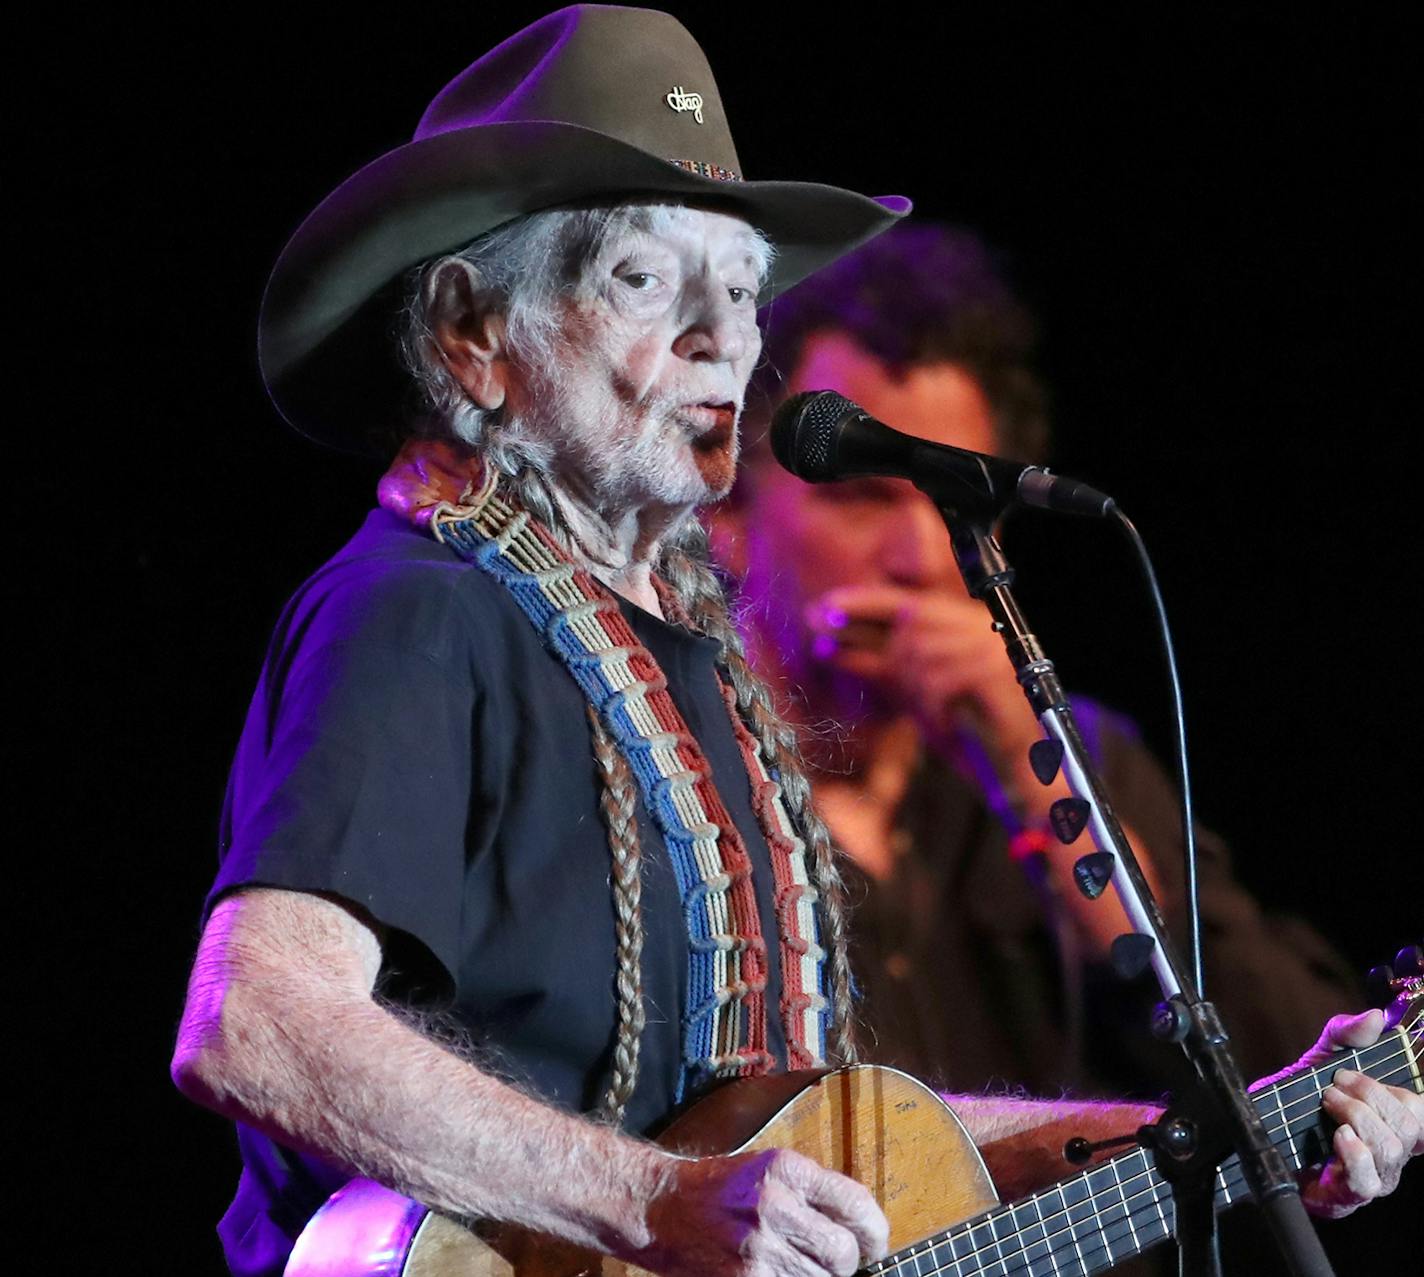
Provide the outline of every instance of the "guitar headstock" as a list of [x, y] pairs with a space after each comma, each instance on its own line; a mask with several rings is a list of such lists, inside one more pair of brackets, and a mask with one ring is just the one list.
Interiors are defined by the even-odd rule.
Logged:
[[1400, 990], [1386, 1009], [1386, 1029], [1402, 1026], [1411, 1039], [1417, 1042], [1424, 1033], [1424, 977], [1411, 977], [1399, 982]]

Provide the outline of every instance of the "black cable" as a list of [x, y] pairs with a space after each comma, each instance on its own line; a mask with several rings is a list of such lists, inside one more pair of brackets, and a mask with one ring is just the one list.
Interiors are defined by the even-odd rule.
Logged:
[[1173, 641], [1157, 577], [1143, 540], [1130, 519], [1114, 504], [1110, 512], [1122, 527], [1136, 551], [1150, 590], [1157, 616], [1160, 637], [1172, 694], [1176, 728], [1177, 773], [1185, 844], [1185, 888], [1192, 977], [1198, 996], [1203, 997], [1202, 951], [1198, 897], [1198, 870], [1193, 805], [1187, 749], [1184, 707]]

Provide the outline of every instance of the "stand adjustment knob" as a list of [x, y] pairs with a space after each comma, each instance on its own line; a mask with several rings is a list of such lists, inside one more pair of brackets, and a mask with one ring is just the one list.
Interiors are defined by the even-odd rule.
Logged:
[[1175, 1158], [1182, 1159], [1189, 1158], [1196, 1150], [1198, 1134], [1195, 1124], [1188, 1119], [1178, 1116], [1159, 1124], [1157, 1137], [1163, 1149]]
[[1191, 1028], [1191, 1019], [1184, 1004], [1175, 997], [1158, 1003], [1154, 1009], [1151, 1020], [1151, 1033], [1160, 1041], [1179, 1043], [1185, 1040]]

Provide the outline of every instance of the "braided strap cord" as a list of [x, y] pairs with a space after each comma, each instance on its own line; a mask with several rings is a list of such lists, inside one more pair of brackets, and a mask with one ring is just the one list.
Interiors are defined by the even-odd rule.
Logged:
[[[746, 848], [713, 783], [709, 765], [668, 692], [666, 680], [650, 653], [640, 644], [610, 593], [574, 564], [536, 520], [491, 492], [475, 506], [436, 508], [429, 523], [435, 536], [507, 587], [552, 652], [565, 664], [625, 757], [648, 809], [662, 832], [682, 899], [690, 952], [683, 1024], [683, 1064], [677, 1087], [678, 1098], [707, 1079], [766, 1072], [774, 1062], [767, 1048], [765, 996], [767, 961]], [[785, 989], [781, 1006], [791, 1062], [797, 1067], [818, 1065], [824, 1055], [826, 1001], [822, 993], [824, 953], [817, 941], [813, 891], [808, 884], [801, 847], [748, 732], [730, 710], [753, 788], [754, 808], [771, 847]]]
[[782, 800], [780, 783], [768, 771], [761, 756], [762, 748], [737, 713], [735, 691], [724, 680], [723, 695], [752, 785], [753, 809], [769, 844], [775, 885], [775, 905], [780, 941], [782, 996], [780, 1009], [785, 1027], [790, 1070], [823, 1067], [830, 1033], [832, 1006], [827, 994], [827, 954], [821, 942], [815, 905], [818, 895], [807, 871], [805, 843], [799, 836]]
[[[790, 1069], [823, 1068], [832, 1031], [835, 1007], [829, 995], [830, 971], [819, 928], [818, 894], [807, 868], [806, 847], [782, 798], [779, 775], [769, 771], [763, 758], [763, 748], [738, 711], [736, 690], [725, 675], [720, 679], [723, 699], [751, 786], [752, 809], [768, 844], [775, 888], [774, 907], [780, 941], [782, 999], [780, 1006]], [[675, 592], [654, 578], [664, 611], [692, 628], [697, 628]]]

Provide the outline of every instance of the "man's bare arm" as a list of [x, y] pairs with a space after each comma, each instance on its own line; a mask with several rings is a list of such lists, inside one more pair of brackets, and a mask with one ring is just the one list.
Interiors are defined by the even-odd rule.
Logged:
[[[1424, 1097], [1406, 1087], [1389, 1086], [1354, 1071], [1341, 1069], [1322, 1094], [1322, 1106], [1338, 1125], [1326, 1163], [1304, 1169], [1301, 1176], [1302, 1196], [1310, 1212], [1329, 1219], [1346, 1215], [1374, 1198], [1393, 1193], [1409, 1160], [1424, 1155]], [[1079, 1135], [1093, 1142], [1134, 1133], [1139, 1126], [1155, 1120], [1162, 1110], [1151, 1106], [1066, 1100], [1054, 1101], [989, 1096], [945, 1095], [980, 1148], [1003, 1198], [1011, 1200], [1064, 1176], [1071, 1169], [1061, 1155], [1065, 1141]], [[1368, 1046], [1379, 1039], [1386, 1020], [1378, 1010], [1354, 1016], [1338, 1015], [1329, 1021], [1316, 1044], [1288, 1069], [1253, 1084], [1253, 1091], [1324, 1063], [1344, 1048]]]
[[534, 1100], [431, 1042], [372, 1000], [381, 945], [373, 929], [343, 905], [306, 893], [252, 889], [226, 899], [213, 912], [198, 950], [173, 1065], [173, 1079], [186, 1096], [302, 1151], [313, 1153], [449, 1213], [507, 1221], [671, 1272], [737, 1273], [753, 1259], [765, 1260], [771, 1271], [794, 1271], [812, 1258], [819, 1271], [848, 1273], [885, 1245], [883, 1217], [866, 1190], [791, 1153], [688, 1161]]
[[944, 1095], [978, 1145], [1003, 1200], [1014, 1200], [1066, 1176], [1075, 1169], [1062, 1155], [1063, 1144], [1077, 1136], [1096, 1142], [1134, 1133], [1142, 1125], [1156, 1120], [1163, 1110], [1159, 1107], [1115, 1102], [1034, 1099], [979, 1095]]
[[253, 889], [220, 902], [207, 927], [194, 969], [173, 1067], [174, 1081], [187, 1096], [305, 1152], [314, 1153], [450, 1213], [509, 1220], [587, 1245], [646, 1245], [646, 1209], [672, 1161], [656, 1149], [547, 1108], [435, 1045], [382, 1009], [371, 997], [382, 953], [375, 933], [343, 906], [310, 894]]

